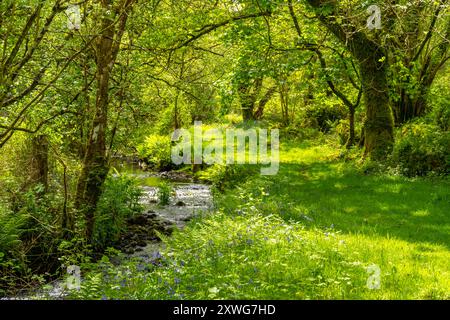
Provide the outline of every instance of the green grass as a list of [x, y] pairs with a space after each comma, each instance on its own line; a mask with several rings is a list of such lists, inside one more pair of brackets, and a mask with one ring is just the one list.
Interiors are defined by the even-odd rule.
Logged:
[[[282, 143], [280, 173], [276, 176], [249, 176], [216, 199], [220, 211], [194, 221], [183, 231], [166, 240], [167, 246], [159, 265], [144, 266], [131, 263], [118, 268], [106, 265], [103, 269], [89, 274], [83, 288], [75, 297], [85, 298], [178, 299], [450, 299], [450, 215], [450, 182], [448, 178], [409, 179], [399, 176], [377, 175], [365, 175], [352, 164], [337, 160], [338, 153], [334, 147]], [[373, 274], [367, 268], [375, 265], [380, 271], [380, 289], [368, 289], [367, 282]]]

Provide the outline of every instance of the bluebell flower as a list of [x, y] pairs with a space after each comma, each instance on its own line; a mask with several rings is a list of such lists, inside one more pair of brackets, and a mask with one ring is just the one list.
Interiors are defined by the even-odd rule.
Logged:
[[153, 251], [152, 258], [155, 259], [161, 259], [162, 257], [161, 253], [159, 251], [155, 251], [154, 253]]
[[175, 278], [174, 280], [175, 284], [179, 284], [181, 281], [181, 279], [176, 277]]

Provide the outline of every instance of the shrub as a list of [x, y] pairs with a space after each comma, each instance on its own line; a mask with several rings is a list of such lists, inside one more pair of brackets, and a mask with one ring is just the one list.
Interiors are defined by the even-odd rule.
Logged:
[[439, 174], [448, 174], [450, 165], [450, 133], [439, 130], [437, 126], [420, 123], [411, 123], [406, 125], [399, 131], [391, 159], [391, 165], [399, 167], [401, 172], [407, 176], [422, 176], [432, 172]]
[[440, 127], [441, 130], [446, 131], [450, 130], [450, 96], [447, 89], [448, 86], [447, 79], [443, 78], [438, 81], [434, 84], [430, 93], [429, 102], [431, 109], [427, 117], [432, 123]]
[[143, 159], [148, 163], [151, 168], [159, 170], [167, 170], [172, 169], [173, 165], [171, 159], [171, 137], [154, 134], [147, 137], [143, 143], [137, 147], [139, 157]]
[[329, 132], [337, 121], [341, 120], [346, 118], [346, 110], [340, 104], [324, 103], [323, 104], [311, 105], [306, 108], [305, 114], [305, 118], [302, 126], [307, 127], [311, 127], [316, 128], [325, 133]]
[[170, 201], [170, 197], [173, 189], [170, 183], [165, 181], [161, 181], [159, 185], [158, 194], [159, 204], [162, 205], [168, 205]]
[[450, 128], [450, 109], [449, 104], [442, 104], [435, 106], [430, 114], [432, 120], [435, 125], [439, 126], [440, 129], [444, 131], [448, 131]]
[[113, 244], [119, 240], [119, 237], [126, 225], [126, 220], [141, 212], [143, 208], [139, 201], [142, 193], [141, 189], [133, 178], [125, 175], [120, 175], [115, 177], [109, 176], [105, 183], [104, 191], [98, 203], [94, 232], [95, 245], [96, 249], [102, 249]]
[[260, 170], [259, 166], [251, 165], [222, 165], [216, 164], [209, 167], [206, 170], [199, 172], [198, 177], [202, 180], [208, 181], [212, 183], [214, 188], [220, 191], [224, 190], [228, 187], [235, 185], [242, 181], [244, 181], [250, 176], [256, 174]]
[[44, 186], [39, 184], [35, 186], [20, 196], [18, 202], [20, 205], [17, 209], [16, 214], [25, 218], [22, 228], [21, 239], [27, 249], [27, 263], [32, 271], [38, 273], [55, 271], [59, 264], [56, 255], [57, 247], [60, 241], [60, 225], [61, 209], [63, 205], [63, 200], [60, 194], [52, 193], [48, 193], [44, 194]]
[[5, 207], [7, 206], [0, 201], [0, 253], [2, 256], [6, 256], [8, 252], [14, 251], [20, 243], [20, 235], [22, 226], [24, 222], [24, 217], [21, 215], [14, 215]]

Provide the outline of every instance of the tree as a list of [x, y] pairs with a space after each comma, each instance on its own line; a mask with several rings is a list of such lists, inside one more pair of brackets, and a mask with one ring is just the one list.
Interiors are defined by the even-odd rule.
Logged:
[[108, 0], [100, 0], [100, 16], [101, 16], [99, 28], [100, 34], [95, 44], [96, 60], [96, 77], [97, 87], [95, 107], [95, 113], [91, 128], [82, 170], [77, 188], [77, 192], [75, 204], [78, 210], [80, 210], [84, 213], [86, 224], [86, 239], [91, 242], [94, 229], [96, 206], [102, 192], [102, 188], [109, 171], [109, 167], [107, 151], [106, 134], [108, 123], [109, 93], [111, 76], [120, 48], [122, 39], [126, 30], [127, 21], [130, 13], [135, 2], [134, 0], [122, 0], [118, 1]]
[[449, 58], [450, 20], [448, 16], [448, 1], [409, 1], [408, 5], [404, 6], [388, 1], [382, 9], [386, 16], [386, 24], [388, 35], [384, 43], [389, 53], [391, 98], [395, 117], [397, 124], [402, 124], [416, 117], [424, 115], [428, 109], [427, 103], [429, 91], [438, 73]]
[[[31, 1], [27, 4], [13, 1], [0, 2], [0, 39], [2, 44], [0, 50], [1, 59], [0, 66], [0, 148], [18, 131], [30, 133], [37, 133], [46, 123], [66, 112], [64, 110], [56, 111], [37, 122], [34, 127], [30, 128], [30, 113], [44, 98], [46, 92], [57, 83], [61, 76], [74, 59], [81, 52], [76, 52], [61, 59], [58, 55], [60, 51], [64, 52], [64, 41], [53, 39], [49, 32], [59, 14], [67, 8], [67, 1], [57, 0], [53, 1]], [[49, 55], [53, 56], [49, 60]]]
[[307, 2], [314, 10], [321, 23], [347, 48], [358, 63], [361, 76], [362, 88], [366, 110], [366, 122], [364, 127], [365, 135], [365, 152], [375, 158], [381, 159], [387, 155], [392, 148], [394, 139], [393, 132], [394, 124], [392, 112], [389, 99], [389, 90], [387, 77], [388, 73], [388, 66], [386, 60], [386, 51], [366, 34], [363, 29], [355, 25], [349, 24], [344, 24], [339, 18], [341, 15], [336, 1], [322, 0], [307, 0]]

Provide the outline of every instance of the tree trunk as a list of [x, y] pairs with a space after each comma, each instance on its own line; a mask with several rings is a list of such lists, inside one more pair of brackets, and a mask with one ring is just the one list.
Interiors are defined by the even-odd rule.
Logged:
[[392, 148], [394, 141], [394, 136], [393, 131], [394, 125], [393, 116], [389, 101], [387, 77], [387, 55], [384, 49], [372, 40], [362, 31], [358, 31], [350, 26], [342, 25], [336, 21], [335, 2], [327, 0], [306, 0], [312, 7], [319, 10], [326, 6], [333, 11], [326, 14], [322, 13], [324, 11], [317, 11], [319, 20], [332, 32], [351, 53], [358, 62], [360, 71], [364, 98], [366, 109], [366, 121], [364, 130], [365, 134], [365, 154], [370, 156], [375, 159], [384, 159]]
[[359, 58], [360, 68], [360, 73], [362, 77], [363, 92], [366, 109], [366, 121], [364, 127], [365, 136], [364, 143], [366, 155], [370, 155], [375, 159], [382, 159], [386, 157], [392, 149], [394, 138], [394, 123], [393, 116], [389, 102], [388, 89], [386, 74], [386, 64], [380, 61], [382, 53], [373, 52], [366, 52], [370, 55], [362, 54], [365, 59]]
[[394, 111], [396, 124], [400, 125], [409, 121], [417, 117], [423, 116], [426, 111], [427, 103], [427, 95], [430, 88], [431, 84], [427, 84], [422, 81], [421, 84], [420, 91], [417, 96], [412, 98], [408, 95], [404, 89], [401, 90], [400, 99], [395, 105]]
[[31, 146], [32, 150], [30, 167], [31, 175], [31, 180], [32, 184], [41, 184], [44, 188], [44, 192], [47, 192], [48, 188], [48, 157], [49, 147], [48, 140], [47, 136], [43, 135], [37, 135], [32, 138]]
[[348, 140], [346, 144], [346, 148], [348, 149], [355, 145], [355, 110], [353, 107], [349, 107], [349, 136]]
[[[118, 4], [119, 12], [115, 12], [119, 18], [118, 26], [116, 31], [114, 17], [110, 16], [104, 16], [102, 20], [101, 27], [102, 32], [97, 42], [96, 49], [97, 54], [96, 59], [97, 68], [96, 75], [97, 86], [95, 110], [95, 115], [90, 132], [89, 142], [87, 146], [82, 170], [77, 188], [77, 194], [75, 204], [77, 209], [84, 213], [85, 217], [85, 233], [87, 241], [92, 241], [94, 231], [96, 207], [102, 193], [102, 188], [109, 170], [108, 158], [106, 150], [106, 131], [108, 123], [109, 85], [112, 70], [117, 57], [121, 40], [124, 32], [129, 11], [133, 3], [133, 0], [123, 0]], [[101, 4], [104, 10], [110, 10], [113, 1], [107, 0], [102, 0]]]

